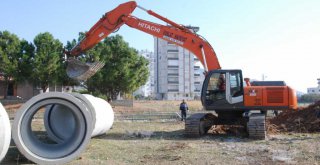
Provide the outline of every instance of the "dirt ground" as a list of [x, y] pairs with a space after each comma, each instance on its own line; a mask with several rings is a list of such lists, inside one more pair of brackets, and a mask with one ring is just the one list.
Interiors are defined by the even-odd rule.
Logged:
[[117, 122], [112, 130], [107, 134], [93, 139], [86, 152], [82, 154], [81, 159], [76, 160], [70, 164], [88, 163], [89, 164], [102, 164], [106, 163], [113, 164], [320, 164], [320, 134], [288, 134], [270, 135], [266, 141], [257, 141], [248, 139], [244, 137], [239, 137], [232, 134], [210, 134], [201, 138], [195, 139], [186, 139], [183, 134], [184, 124], [180, 122], [168, 123], [150, 123], [128, 122]]
[[[271, 125], [277, 124], [269, 134], [267, 140], [251, 140], [241, 134], [240, 135], [233, 131], [221, 131], [224, 133], [211, 133], [203, 137], [194, 139], [185, 137], [183, 133], [184, 127], [184, 123], [179, 121], [161, 122], [152, 121], [147, 122], [131, 121], [119, 121], [115, 122], [112, 129], [104, 135], [98, 137], [92, 138], [87, 148], [79, 158], [68, 164], [171, 164], [269, 164], [312, 164], [316, 165], [320, 164], [320, 131], [315, 131], [312, 133], [298, 129], [294, 131], [289, 131], [281, 128], [288, 128], [294, 125], [301, 124], [302, 118], [308, 126], [309, 119], [316, 122], [313, 128], [320, 125], [314, 116], [302, 115], [305, 114], [318, 115], [314, 111], [299, 111], [299, 121], [293, 122], [297, 118], [297, 114], [292, 112], [282, 113], [277, 121], [282, 120], [281, 124], [271, 123]], [[148, 111], [152, 110], [159, 111], [169, 111], [177, 108], [179, 102], [151, 102], [152, 106], [147, 106], [151, 103], [139, 103], [130, 108], [126, 107], [115, 107], [115, 113], [124, 113], [127, 111]], [[21, 155], [12, 142], [12, 144], [5, 159], [1, 164], [34, 164]], [[195, 101], [194, 107], [191, 111], [197, 111], [201, 109]], [[16, 107], [8, 107], [10, 111], [14, 111]]]
[[[68, 164], [165, 164], [320, 164], [320, 133], [309, 134], [293, 133], [287, 134], [269, 135], [268, 140], [251, 140], [245, 137], [241, 137], [230, 134], [209, 134], [201, 138], [193, 139], [185, 138], [183, 134], [184, 122], [115, 122], [113, 128], [106, 134], [92, 139], [84, 153], [77, 159]], [[13, 145], [2, 164], [32, 164], [21, 155]]]

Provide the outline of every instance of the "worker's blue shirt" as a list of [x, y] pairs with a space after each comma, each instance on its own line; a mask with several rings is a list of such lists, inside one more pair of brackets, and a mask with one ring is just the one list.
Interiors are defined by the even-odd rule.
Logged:
[[181, 103], [180, 106], [180, 110], [184, 111], [188, 110], [188, 107], [186, 103]]

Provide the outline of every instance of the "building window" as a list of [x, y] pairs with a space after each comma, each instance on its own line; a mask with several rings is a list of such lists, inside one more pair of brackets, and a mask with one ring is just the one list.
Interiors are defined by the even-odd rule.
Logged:
[[180, 52], [176, 49], [171, 49], [166, 51], [168, 52], [166, 53], [175, 53]]
[[179, 66], [169, 65], [168, 64], [168, 69], [175, 69], [179, 68]]

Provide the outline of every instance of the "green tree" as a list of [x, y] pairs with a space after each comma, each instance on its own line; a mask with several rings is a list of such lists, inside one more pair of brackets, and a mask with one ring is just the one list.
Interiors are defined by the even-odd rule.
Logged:
[[23, 80], [22, 71], [26, 71], [24, 69], [23, 60], [24, 62], [24, 57], [21, 51], [21, 42], [17, 36], [7, 31], [3, 31], [2, 33], [0, 30], [0, 72], [2, 75], [4, 79], [5, 87], [4, 92], [3, 94], [6, 99], [7, 95], [7, 91], [9, 84], [10, 81], [13, 81], [18, 82]]
[[54, 84], [55, 83], [60, 83], [59, 78], [59, 68], [61, 67], [63, 59], [63, 45], [59, 40], [54, 38], [49, 32], [44, 32], [46, 33], [41, 33], [36, 36], [34, 40], [35, 49], [35, 53], [33, 59], [32, 66], [33, 64], [32, 76], [33, 82], [41, 86], [42, 91], [46, 91], [50, 83]]
[[114, 98], [120, 93], [130, 93], [136, 90], [137, 88], [146, 83], [149, 74], [147, 64], [148, 66], [148, 61], [143, 57], [138, 55], [138, 52], [133, 48], [129, 47], [128, 43], [124, 41], [120, 35], [117, 35], [106, 38], [103, 42], [101, 42], [92, 49], [86, 52], [85, 58], [90, 62], [98, 60], [105, 62], [105, 66], [97, 73], [91, 78], [87, 82], [88, 90], [92, 92], [101, 93], [113, 98]]
[[[61, 61], [60, 66], [58, 68], [58, 79], [61, 84], [65, 86], [70, 86], [79, 85], [79, 82], [76, 80], [69, 78], [66, 71], [68, 63], [67, 62], [67, 56], [63, 53], [61, 57], [60, 56]], [[65, 50], [63, 51], [71, 50], [76, 44], [77, 43], [75, 39], [70, 42], [68, 41], [64, 48]]]
[[25, 40], [22, 40], [20, 43], [20, 53], [18, 69], [19, 73], [18, 77], [14, 78], [17, 80], [25, 81], [26, 80], [32, 82], [32, 79], [30, 79], [32, 72], [32, 65], [35, 52], [35, 48], [33, 44]]
[[320, 99], [320, 94], [316, 94], [312, 93], [310, 94], [306, 94], [302, 95], [299, 99], [299, 102], [305, 102], [309, 103], [319, 101]]

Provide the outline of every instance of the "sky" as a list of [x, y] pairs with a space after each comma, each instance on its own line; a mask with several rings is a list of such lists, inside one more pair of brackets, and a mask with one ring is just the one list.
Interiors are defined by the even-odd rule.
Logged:
[[[258, 80], [282, 80], [297, 91], [306, 92], [308, 87], [317, 87], [317, 78], [320, 78], [320, 23], [320, 0], [204, 0], [196, 0], [192, 1], [182, 0], [160, 0], [156, 1], [146, 0], [137, 0], [138, 5], [151, 10], [179, 24], [196, 26], [200, 27], [199, 34], [206, 38], [213, 47], [223, 69], [242, 69], [245, 77]], [[0, 31], [7, 30], [21, 38], [31, 42], [38, 33], [49, 32], [57, 39], [64, 43], [78, 37], [78, 33], [89, 30], [101, 17], [105, 13], [127, 1], [121, 0], [92, 0], [88, 1], [82, 0], [60, 0], [48, 1], [30, 0], [26, 1], [16, 0], [2, 0], [0, 4]], [[147, 34], [128, 27], [124, 25], [116, 34], [121, 34], [130, 46], [139, 50], [154, 50], [153, 37]], [[137, 8], [133, 13], [136, 17], [158, 23], [165, 24], [158, 20]]]

